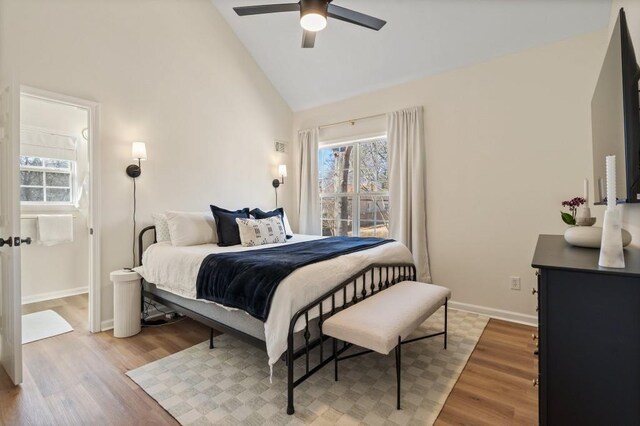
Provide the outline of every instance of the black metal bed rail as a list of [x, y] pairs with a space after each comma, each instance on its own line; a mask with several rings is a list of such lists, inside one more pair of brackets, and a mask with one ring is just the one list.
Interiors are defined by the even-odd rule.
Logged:
[[156, 227], [152, 225], [153, 226], [148, 226], [144, 228], [139, 232], [138, 239], [138, 259], [139, 265], [142, 265], [142, 260], [144, 252], [144, 236], [147, 232], [152, 231], [154, 236], [153, 243], [157, 243], [157, 238]]
[[[287, 414], [294, 414], [294, 388], [303, 382], [341, 354], [349, 349], [350, 345], [345, 342], [335, 355], [331, 353], [325, 357], [323, 346], [325, 339], [322, 330], [323, 322], [331, 316], [404, 280], [415, 280], [417, 275], [415, 265], [411, 263], [392, 263], [388, 264], [376, 263], [353, 275], [340, 284], [316, 299], [295, 313], [290, 322], [286, 351], [288, 396]], [[303, 327], [304, 347], [294, 352], [294, 337], [299, 320], [303, 320]], [[294, 369], [294, 360], [300, 357], [304, 357], [304, 373], [296, 379]], [[317, 326], [318, 338], [311, 341], [310, 320], [318, 316]], [[315, 366], [311, 366], [310, 352], [315, 347], [319, 347], [319, 360]]]

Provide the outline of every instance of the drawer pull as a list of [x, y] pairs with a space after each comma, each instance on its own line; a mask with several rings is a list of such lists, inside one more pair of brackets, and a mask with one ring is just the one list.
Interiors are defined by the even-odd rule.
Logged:
[[538, 339], [538, 337], [535, 333], [533, 334], [532, 335], [532, 340], [534, 340], [534, 341]]
[[536, 276], [541, 276], [541, 274], [539, 270], [536, 270], [535, 273]]
[[537, 387], [539, 384], [539, 380], [537, 379], [533, 379], [532, 382], [533, 387]]
[[539, 291], [535, 288], [532, 288], [532, 295], [536, 295], [538, 292]]

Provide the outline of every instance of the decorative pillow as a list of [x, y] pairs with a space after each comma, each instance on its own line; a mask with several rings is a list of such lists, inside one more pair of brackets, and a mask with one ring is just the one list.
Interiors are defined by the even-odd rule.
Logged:
[[292, 238], [293, 234], [290, 227], [289, 223], [283, 208], [277, 208], [271, 211], [265, 212], [258, 208], [251, 210], [251, 215], [257, 219], [263, 219], [277, 216], [281, 217], [287, 238]]
[[235, 220], [239, 218], [241, 219], [245, 219], [249, 218], [249, 208], [245, 208], [237, 211], [231, 211], [212, 205], [210, 207], [216, 222], [218, 239], [218, 246], [231, 246], [241, 244], [240, 236], [238, 226]]
[[208, 213], [192, 212], [186, 212], [168, 211], [166, 215], [169, 231], [171, 241], [173, 246], [186, 246], [206, 244], [217, 242], [216, 229], [215, 223], [212, 217]]
[[159, 213], [152, 214], [152, 218], [154, 222], [155, 227], [156, 241], [161, 242], [170, 241], [171, 239], [166, 215]]
[[279, 215], [263, 219], [235, 219], [239, 229], [241, 242], [243, 246], [255, 246], [276, 243], [286, 243], [286, 236], [282, 219]]

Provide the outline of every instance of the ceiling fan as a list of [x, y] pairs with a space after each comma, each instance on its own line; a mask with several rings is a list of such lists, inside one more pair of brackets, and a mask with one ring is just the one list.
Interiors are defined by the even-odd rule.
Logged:
[[303, 29], [303, 33], [302, 48], [313, 48], [315, 43], [316, 33], [324, 29], [327, 24], [327, 18], [329, 17], [374, 30], [379, 31], [386, 23], [386, 21], [355, 11], [332, 4], [332, 0], [301, 0], [297, 3], [275, 4], [235, 7], [232, 9], [240, 16], [254, 15], [285, 12], [300, 12], [300, 23]]

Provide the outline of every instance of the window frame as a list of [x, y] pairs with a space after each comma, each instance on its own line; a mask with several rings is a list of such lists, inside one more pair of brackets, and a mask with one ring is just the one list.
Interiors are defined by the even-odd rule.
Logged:
[[[75, 206], [75, 193], [74, 189], [76, 177], [76, 162], [71, 160], [34, 156], [20, 155], [20, 157], [38, 158], [42, 160], [43, 166], [39, 166], [19, 165], [20, 172], [25, 171], [43, 172], [43, 185], [24, 185], [20, 184], [20, 188], [43, 188], [43, 201], [20, 201], [21, 205], [30, 207], [47, 206]], [[63, 173], [69, 175], [69, 186], [59, 187], [61, 186], [47, 186], [46, 181], [47, 173]], [[52, 189], [68, 189], [70, 193], [70, 201], [47, 201], [47, 188]], [[48, 167], [44, 166], [46, 160], [69, 161], [70, 165], [69, 169], [54, 167]]]
[[[385, 197], [389, 198], [389, 188], [385, 191], [380, 191], [362, 192], [360, 184], [360, 168], [361, 150], [360, 145], [378, 139], [384, 138], [388, 142], [388, 134], [384, 133], [355, 139], [349, 139], [337, 141], [320, 142], [318, 149], [318, 153], [324, 149], [354, 146], [353, 184], [355, 191], [353, 192], [320, 193], [320, 211], [319, 220], [322, 233], [322, 204], [323, 198], [328, 198], [351, 197], [352, 232], [352, 237], [360, 236], [360, 215], [361, 211], [360, 206], [362, 198], [372, 197]], [[317, 185], [320, 185], [320, 175], [318, 179]]]

